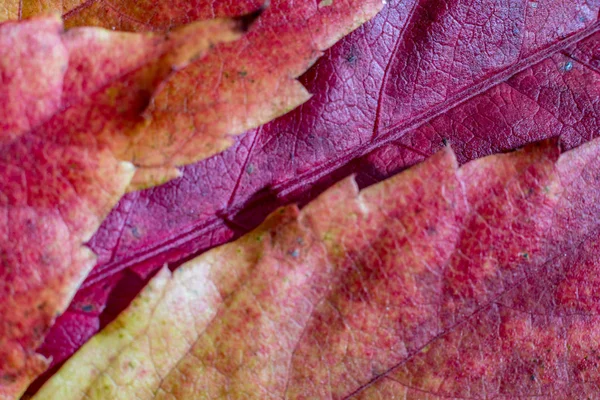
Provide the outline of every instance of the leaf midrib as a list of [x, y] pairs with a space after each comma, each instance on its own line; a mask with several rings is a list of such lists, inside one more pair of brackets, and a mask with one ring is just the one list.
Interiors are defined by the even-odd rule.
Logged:
[[[110, 261], [93, 270], [83, 284], [82, 288], [91, 286], [125, 269], [133, 267], [185, 245], [228, 225], [235, 215], [245, 210], [250, 210], [265, 201], [268, 195], [282, 198], [307, 186], [311, 186], [323, 178], [330, 175], [343, 166], [401, 138], [408, 133], [509, 79], [513, 76], [541, 62], [600, 31], [600, 21], [597, 21], [586, 28], [564, 39], [547, 46], [514, 64], [488, 77], [478, 84], [461, 91], [449, 99], [406, 121], [401, 121], [385, 128], [370, 142], [356, 147], [339, 157], [330, 159], [302, 174], [296, 175], [291, 179], [272, 185], [268, 193], [260, 193], [249, 201], [232, 201], [232, 195], [226, 206], [207, 219], [191, 225], [188, 229], [159, 243], [146, 246], [131, 257]], [[385, 71], [387, 71], [395, 56], [403, 37], [399, 36], [387, 62]], [[197, 255], [214, 245], [211, 245], [187, 256]], [[247, 163], [253, 152], [248, 152], [242, 163]], [[408, 26], [416, 6], [410, 11], [407, 21]], [[373, 125], [374, 136], [378, 128], [377, 125]], [[385, 88], [382, 83], [380, 95]], [[406, 148], [414, 153], [416, 149]], [[243, 169], [237, 181], [241, 180]], [[250, 231], [250, 227], [242, 227]], [[377, 109], [381, 106], [379, 101]], [[234, 235], [233, 239], [240, 235]]]

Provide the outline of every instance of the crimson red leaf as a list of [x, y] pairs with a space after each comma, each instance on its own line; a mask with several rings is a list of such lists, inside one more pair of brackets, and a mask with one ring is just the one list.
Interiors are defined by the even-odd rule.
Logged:
[[[392, 1], [374, 20], [336, 45], [301, 79], [314, 97], [299, 109], [263, 127], [246, 133], [232, 148], [215, 157], [185, 169], [183, 177], [158, 189], [131, 194], [119, 205], [90, 243], [101, 259], [82, 292], [125, 268], [144, 277], [167, 262], [177, 262], [249, 230], [278, 205], [292, 201], [305, 202], [339, 178], [355, 171], [362, 187], [426, 158], [448, 142], [453, 145], [460, 163], [492, 153], [512, 149], [533, 141], [558, 136], [563, 147], [570, 148], [597, 136], [600, 126], [598, 61], [600, 57], [598, 13], [599, 0], [545, 1], [479, 0], [467, 3], [457, 0]], [[64, 343], [74, 349], [78, 344]], [[214, 2], [226, 6], [228, 1]]]

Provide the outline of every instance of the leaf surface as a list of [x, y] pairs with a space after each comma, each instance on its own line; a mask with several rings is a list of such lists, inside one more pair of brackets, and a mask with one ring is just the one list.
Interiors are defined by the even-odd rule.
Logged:
[[199, 20], [246, 15], [267, 3], [263, 0], [242, 0], [234, 2], [205, 1], [199, 2], [189, 2], [181, 0], [174, 0], [166, 2], [159, 2], [151, 0], [138, 1], [130, 0], [117, 1], [94, 0], [70, 0], [66, 1], [48, 0], [2, 0], [4, 13], [0, 14], [0, 18], [9, 19], [29, 18], [43, 13], [62, 13], [66, 27], [83, 26], [97, 26], [124, 31], [164, 31]]
[[[57, 315], [64, 311], [81, 283], [95, 263], [95, 255], [82, 244], [89, 240], [107, 214], [124, 193], [134, 174], [134, 166], [123, 156], [122, 147], [127, 147], [137, 126], [143, 123], [142, 113], [154, 93], [173, 70], [206, 53], [215, 42], [238, 39], [241, 35], [239, 22], [224, 19], [194, 24], [168, 35], [116, 33], [96, 28], [81, 28], [65, 31], [59, 17], [43, 17], [19, 22], [8, 22], [0, 25], [0, 121], [0, 261], [1, 265], [0, 294], [0, 398], [12, 398], [20, 394], [32, 379], [45, 369], [48, 362], [35, 352]], [[205, 35], [208, 40], [198, 41], [196, 35]]]
[[[326, 6], [312, 0], [299, 2], [279, 1], [269, 6], [243, 40], [226, 45], [222, 45], [200, 63], [195, 63], [169, 81], [147, 111], [147, 125], [127, 155], [140, 168], [132, 184], [132, 189], [147, 187], [179, 176], [174, 166], [186, 165], [217, 153], [232, 145], [232, 137], [282, 115], [308, 100], [311, 94], [296, 79], [321, 56], [322, 52], [342, 37], [375, 15], [383, 4], [381, 0], [338, 0]], [[164, 2], [148, 2], [128, 1], [115, 3], [95, 1], [69, 3], [50, 1], [25, 1], [21, 6], [21, 16], [35, 15], [41, 12], [58, 11], [63, 13], [67, 26], [96, 25], [111, 29], [139, 31], [156, 30], [164, 31], [191, 21], [226, 16], [235, 16], [258, 9], [263, 4], [255, 1], [190, 3], [186, 1]]]
[[[228, 151], [184, 169], [183, 176], [163, 187], [128, 195], [111, 214], [91, 243], [100, 260], [73, 304], [69, 315], [87, 316], [90, 329], [77, 335], [66, 334], [58, 326], [53, 341], [41, 350], [47, 354], [60, 354], [61, 360], [98, 329], [98, 318], [105, 324], [119, 307], [105, 307], [105, 301], [121, 278], [143, 280], [166, 262], [175, 264], [213, 246], [221, 244], [252, 229], [279, 205], [295, 202], [305, 203], [338, 179], [355, 172], [359, 186], [366, 186], [420, 161], [451, 142], [460, 163], [550, 137], [560, 137], [560, 145], [567, 150], [591, 139], [599, 132], [599, 76], [598, 1], [540, 1], [524, 2], [503, 0], [453, 1], [411, 1], [392, 1], [371, 21], [327, 51], [324, 57], [300, 79], [313, 97], [300, 108], [258, 129], [246, 132]], [[210, 3], [218, 10], [228, 10], [232, 2], [218, 1]]]
[[489, 156], [458, 167], [454, 153], [448, 147], [410, 170], [359, 192], [353, 177], [343, 180], [300, 211], [292, 205], [274, 212], [260, 227], [232, 243], [218, 247], [181, 266], [172, 275], [166, 267], [119, 318], [88, 343], [37, 393], [37, 399], [122, 398], [187, 399], [200, 394], [206, 398], [358, 398], [373, 399], [463, 397], [484, 398], [506, 396], [513, 398], [584, 398], [597, 392], [598, 380], [595, 364], [598, 348], [596, 277], [600, 262], [597, 249], [600, 217], [600, 138], [561, 155], [555, 141], [545, 141], [510, 154]]
[[[178, 74], [154, 100], [148, 116], [150, 122], [136, 142], [136, 150], [130, 153], [136, 165], [152, 169], [152, 174], [159, 177], [166, 167], [184, 165], [213, 155], [231, 146], [234, 136], [265, 123], [295, 108], [310, 98], [309, 92], [296, 78], [306, 71], [331, 45], [375, 15], [383, 5], [381, 0], [343, 0], [324, 7], [312, 1], [281, 1], [267, 7], [251, 30], [239, 41], [222, 45], [203, 60], [186, 68], [185, 74]], [[219, 75], [214, 76], [214, 71], [219, 71]], [[207, 92], [209, 96], [198, 96]]]
[[[221, 150], [231, 143], [229, 136], [265, 122], [307, 100], [307, 90], [295, 79], [321, 55], [323, 50], [376, 13], [382, 5], [380, 0], [338, 2], [335, 6], [325, 7], [307, 3], [300, 7], [284, 4], [263, 14], [248, 38], [228, 47], [225, 43], [238, 39], [249, 19], [214, 19], [182, 26], [163, 34], [110, 33], [96, 28], [78, 28], [63, 35], [61, 23], [50, 33], [36, 31], [37, 20], [3, 24], [6, 31], [2, 47], [6, 53], [19, 48], [17, 59], [7, 54], [0, 65], [6, 80], [0, 105], [2, 110], [3, 160], [7, 170], [3, 184], [7, 216], [3, 225], [4, 289], [3, 309], [11, 310], [3, 323], [1, 364], [3, 396], [10, 397], [21, 392], [29, 381], [44, 369], [48, 362], [34, 352], [56, 317], [60, 315], [94, 262], [92, 253], [82, 247], [123, 193], [123, 184], [131, 188], [151, 186], [181, 175], [175, 166], [198, 160]], [[20, 3], [19, 17], [27, 16], [24, 8], [32, 4]], [[31, 242], [39, 246], [31, 251]]]

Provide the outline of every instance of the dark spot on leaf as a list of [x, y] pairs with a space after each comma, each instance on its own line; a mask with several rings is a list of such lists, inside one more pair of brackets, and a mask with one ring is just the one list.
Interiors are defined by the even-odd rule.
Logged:
[[35, 228], [35, 222], [33, 220], [29, 219], [25, 222], [25, 224], [26, 228], [30, 231], [33, 231]]
[[137, 227], [132, 227], [131, 230], [132, 235], [136, 238], [138, 239], [142, 236], [141, 235]]
[[249, 164], [247, 168], [246, 169], [247, 174], [251, 175], [255, 170], [255, 168], [253, 164]]
[[295, 250], [290, 251], [290, 255], [295, 258], [297, 258], [299, 255], [299, 250], [297, 249], [293, 249]]
[[33, 328], [33, 337], [38, 338], [40, 338], [42, 335], [43, 329], [41, 327], [37, 326], [36, 326], [34, 327]]
[[84, 305], [81, 309], [82, 311], [87, 312], [91, 312], [93, 310], [93, 306], [91, 305]]
[[5, 251], [0, 251], [0, 267], [2, 267], [5, 273], [10, 273], [12, 270], [12, 266], [8, 256]]
[[41, 254], [40, 259], [40, 263], [44, 265], [51, 265], [52, 263], [52, 257], [46, 252], [45, 252]]
[[138, 90], [134, 99], [135, 103], [127, 106], [124, 106], [125, 103], [122, 104], [118, 101], [118, 113], [126, 113], [132, 110], [137, 114], [142, 112], [147, 109], [153, 96], [153, 92], [149, 90], [145, 89]]

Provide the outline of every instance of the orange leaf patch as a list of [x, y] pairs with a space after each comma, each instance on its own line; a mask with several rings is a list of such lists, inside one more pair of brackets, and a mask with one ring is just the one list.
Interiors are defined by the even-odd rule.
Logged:
[[[304, 72], [335, 42], [375, 15], [383, 6], [382, 0], [337, 0], [332, 2], [304, 1], [278, 1], [268, 6], [257, 22], [242, 40], [218, 46], [208, 57], [189, 66], [185, 71], [174, 76], [152, 102], [146, 115], [146, 125], [125, 156], [139, 167], [130, 189], [141, 189], [179, 176], [175, 167], [192, 163], [218, 153], [231, 145], [233, 136], [265, 123], [299, 106], [310, 98], [310, 94], [296, 79]], [[20, 10], [22, 17], [52, 11], [64, 13], [66, 26], [96, 25], [111, 29], [120, 29], [133, 31], [168, 30], [194, 20], [219, 16], [234, 16], [257, 10], [264, 3], [253, 0], [225, 3], [174, 1], [164, 2], [128, 0], [114, 4], [106, 1], [92, 1], [69, 3], [50, 1], [24, 0]]]

